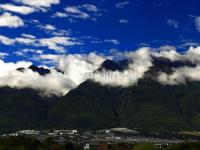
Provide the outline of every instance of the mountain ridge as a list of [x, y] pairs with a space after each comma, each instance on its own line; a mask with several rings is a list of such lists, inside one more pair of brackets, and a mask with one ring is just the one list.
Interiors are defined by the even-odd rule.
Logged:
[[[45, 98], [40, 96], [37, 91], [30, 89], [22, 89], [20, 90], [9, 88], [10, 92], [5, 92], [6, 87], [0, 89], [1, 99], [0, 108], [6, 107], [7, 109], [2, 109], [0, 115], [0, 126], [4, 131], [26, 129], [24, 128], [39, 129], [68, 129], [75, 128], [84, 130], [87, 129], [97, 129], [117, 127], [121, 126], [131, 128], [138, 128], [150, 131], [159, 131], [164, 128], [167, 131], [190, 130], [200, 130], [200, 112], [198, 108], [200, 107], [200, 94], [199, 90], [200, 86], [200, 82], [189, 81], [186, 85], [182, 84], [173, 86], [165, 85], [160, 84], [155, 78], [160, 71], [171, 73], [173, 67], [182, 67], [184, 66], [195, 67], [194, 63], [178, 61], [180, 62], [174, 62], [164, 59], [154, 60], [151, 68], [146, 72], [143, 78], [138, 81], [137, 85], [126, 87], [120, 87], [104, 86], [91, 80], [87, 80], [64, 96], [60, 97]], [[119, 68], [120, 72], [128, 66], [127, 61], [122, 61], [125, 67], [119, 63], [114, 63], [110, 60], [102, 64], [100, 71], [104, 69], [115, 71]], [[32, 120], [31, 126], [26, 124], [28, 120]], [[15, 111], [22, 113], [14, 114]], [[15, 118], [17, 118], [24, 118], [21, 120]], [[110, 67], [108, 62], [112, 65]]]

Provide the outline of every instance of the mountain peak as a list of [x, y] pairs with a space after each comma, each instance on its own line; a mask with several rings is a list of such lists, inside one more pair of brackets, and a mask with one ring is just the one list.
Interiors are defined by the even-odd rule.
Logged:
[[128, 68], [128, 66], [130, 62], [128, 59], [121, 60], [117, 61], [106, 59], [108, 60], [106, 60], [102, 63], [100, 68], [97, 70], [102, 71], [103, 69], [107, 70], [114, 71], [123, 71]]
[[[42, 67], [38, 67], [34, 65], [32, 65], [28, 67], [30, 69], [35, 72], [39, 73], [39, 74], [44, 76], [45, 75], [50, 73], [50, 70], [48, 69], [46, 69]], [[17, 72], [18, 71], [22, 72], [26, 69], [22, 67], [21, 68], [17, 68]]]

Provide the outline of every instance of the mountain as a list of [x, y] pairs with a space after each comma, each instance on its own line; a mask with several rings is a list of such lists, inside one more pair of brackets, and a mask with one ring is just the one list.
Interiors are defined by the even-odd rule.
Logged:
[[37, 91], [30, 89], [15, 89], [7, 87], [2, 87], [4, 88], [0, 88], [0, 133], [8, 131], [8, 132], [17, 130], [28, 129], [33, 129], [40, 126], [40, 124], [46, 117], [46, 115], [49, 109], [55, 101], [55, 98], [45, 98], [40, 96]]
[[[154, 58], [152, 67], [145, 74], [145, 78], [140, 80], [137, 86], [127, 87], [129, 88], [102, 86], [89, 80], [88, 80], [83, 83], [77, 88], [71, 91], [65, 96], [60, 99], [56, 105], [51, 108], [48, 115], [48, 119], [44, 122], [43, 126], [50, 128], [54, 127], [59, 128], [77, 128], [88, 129], [107, 128], [121, 126], [131, 128], [138, 128], [146, 130], [158, 131], [162, 129], [171, 130], [189, 130], [200, 129], [200, 112], [198, 108], [200, 108], [200, 97], [199, 93], [200, 83], [196, 82], [191, 82], [187, 85], [167, 86], [162, 85], [154, 80], [156, 74], [162, 71], [169, 73], [172, 73], [172, 68], [186, 66], [196, 67], [192, 63], [179, 61], [172, 62], [169, 60], [161, 58]], [[117, 63], [110, 60], [107, 60], [102, 64], [101, 69], [112, 70], [118, 69], [123, 70], [123, 66], [118, 61]], [[126, 62], [124, 67], [127, 68]]]
[[[53, 97], [49, 98], [41, 97], [36, 90], [28, 89], [14, 89], [6, 87], [0, 88], [0, 126], [1, 132], [25, 129], [66, 129], [75, 128], [84, 130], [93, 129], [97, 129], [117, 127], [138, 128], [142, 130], [155, 131], [159, 131], [163, 130], [167, 131], [188, 130], [200, 130], [200, 82], [189, 82], [185, 85], [167, 86], [158, 83], [155, 78], [161, 70], [169, 74], [172, 73], [172, 68], [176, 68], [185, 66], [196, 67], [193, 63], [185, 61], [173, 61], [163, 58], [153, 58], [153, 66], [145, 73], [144, 78], [139, 80], [137, 85], [124, 88], [120, 87], [103, 86], [98, 83], [88, 80], [79, 85], [76, 89], [71, 90], [68, 94], [62, 97]], [[128, 60], [122, 60], [118, 61], [106, 60], [97, 71], [108, 70], [117, 71], [122, 71], [127, 68], [130, 61]], [[38, 68], [34, 70], [43, 74], [49, 72]]]
[[126, 59], [117, 61], [109, 60], [110, 59], [106, 60], [103, 62], [98, 70], [98, 71], [102, 71], [103, 69], [113, 71], [123, 71], [128, 68], [128, 66], [131, 61]]
[[[50, 73], [50, 70], [48, 69], [46, 69], [42, 67], [38, 67], [34, 65], [32, 65], [29, 67], [28, 68], [35, 72], [39, 73], [39, 74], [44, 76], [45, 75]], [[23, 72], [25, 69], [26, 68], [19, 68], [16, 70]]]

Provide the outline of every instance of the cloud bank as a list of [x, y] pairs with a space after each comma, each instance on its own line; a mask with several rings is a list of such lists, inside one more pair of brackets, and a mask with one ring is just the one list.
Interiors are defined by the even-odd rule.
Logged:
[[[200, 81], [200, 47], [195, 48], [191, 47], [189, 50], [184, 53], [178, 53], [174, 47], [166, 47], [161, 47], [159, 51], [149, 48], [141, 48], [135, 51], [131, 51], [122, 53], [116, 53], [116, 56], [106, 56], [100, 55], [95, 53], [85, 54], [54, 55], [52, 54], [47, 55], [42, 53], [38, 54], [38, 61], [53, 61], [56, 65], [49, 68], [50, 73], [45, 75], [41, 75], [38, 73], [33, 71], [28, 67], [33, 63], [24, 61], [13, 63], [7, 63], [0, 59], [0, 67], [1, 71], [0, 78], [0, 87], [8, 86], [14, 88], [30, 88], [38, 90], [44, 95], [54, 95], [61, 96], [67, 94], [71, 90], [79, 86], [80, 84], [89, 79], [99, 83], [104, 86], [117, 86], [126, 87], [130, 86], [137, 85], [138, 80], [143, 78], [145, 74], [153, 64], [153, 57], [160, 57], [169, 59], [173, 62], [174, 61], [189, 61], [197, 66], [184, 66], [176, 68], [172, 68], [173, 72], [169, 74], [160, 71], [157, 77], [157, 81], [165, 85], [170, 85], [185, 84], [189, 81]], [[98, 71], [98, 69], [105, 60], [117, 57], [121, 57], [129, 60], [129, 65], [125, 70], [121, 71], [117, 71], [105, 70]], [[18, 71], [17, 69], [22, 67], [26, 69], [23, 71]], [[7, 54], [1, 54], [4, 56]], [[57, 71], [58, 68], [61, 71]]]

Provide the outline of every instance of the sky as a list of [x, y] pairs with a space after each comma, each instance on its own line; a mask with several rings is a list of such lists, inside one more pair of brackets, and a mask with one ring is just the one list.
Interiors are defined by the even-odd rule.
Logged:
[[115, 0], [56, 0], [1, 0], [0, 5], [0, 56], [5, 62], [30, 61], [36, 64], [46, 63], [48, 66], [48, 62], [43, 62], [38, 58], [45, 57], [53, 57], [54, 55], [83, 54], [87, 54], [93, 52], [104, 55], [109, 55], [117, 51], [131, 51], [141, 47], [145, 47], [158, 48], [162, 46], [173, 46], [177, 48], [177, 51], [185, 51], [191, 46], [198, 46], [200, 41], [199, 39], [200, 33], [200, 12], [199, 8], [200, 4], [200, 0], [123, 0], [119, 1]]
[[[173, 74], [168, 74], [160, 71], [155, 80], [162, 84], [167, 85], [187, 84], [187, 80], [200, 81], [200, 12], [199, 8], [200, 4], [200, 0], [119, 0], [121, 1], [113, 0], [50, 0], [0, 0], [0, 87], [8, 86], [16, 89], [31, 88], [40, 91], [42, 96], [49, 96], [53, 95], [62, 96], [89, 79], [104, 86], [121, 87], [136, 86], [139, 79], [142, 79], [147, 71], [153, 66], [153, 58], [158, 57], [163, 57], [173, 61], [191, 61], [196, 67], [186, 66], [177, 68], [173, 68]], [[122, 59], [126, 59], [131, 60], [126, 69], [122, 71], [115, 71], [107, 70], [97, 71], [107, 59], [115, 60]], [[51, 71], [46, 75], [41, 75], [29, 68], [32, 64], [49, 69]], [[17, 70], [24, 67], [22, 71]]]

